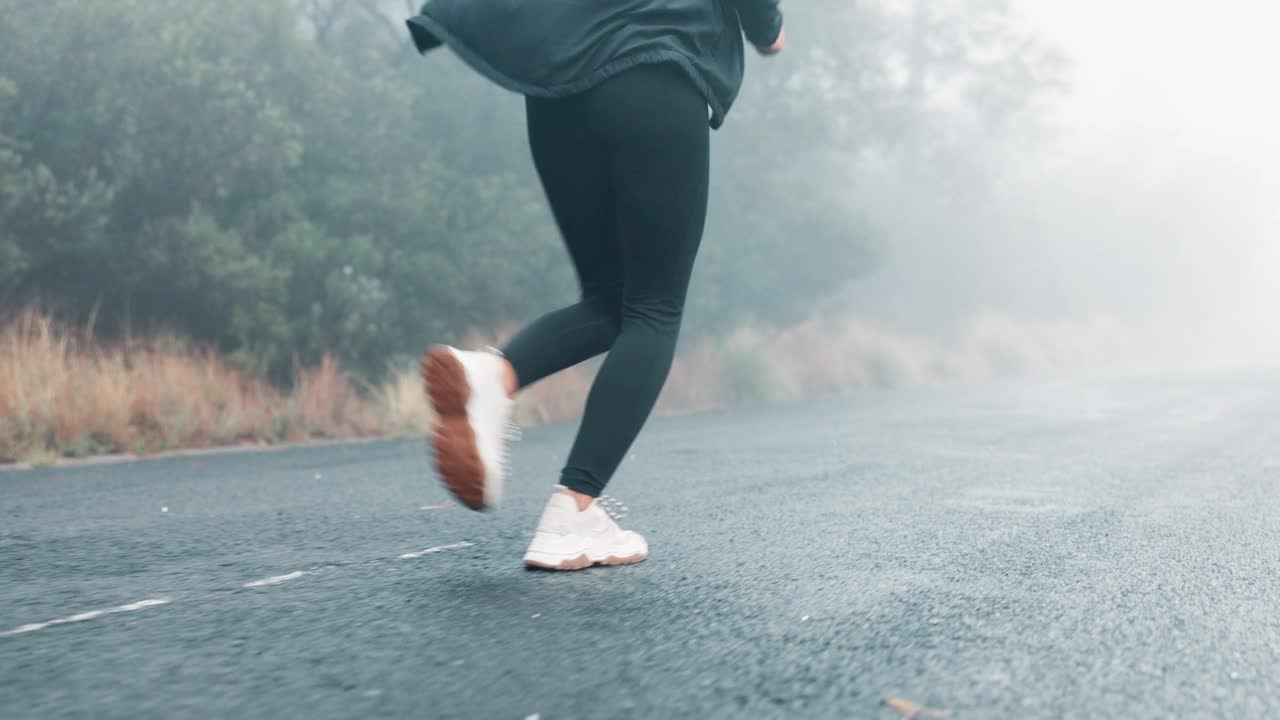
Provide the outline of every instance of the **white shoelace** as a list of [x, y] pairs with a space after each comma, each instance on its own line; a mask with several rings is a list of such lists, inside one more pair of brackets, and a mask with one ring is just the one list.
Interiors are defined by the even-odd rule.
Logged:
[[615, 521], [626, 518], [629, 511], [627, 507], [619, 500], [608, 495], [601, 495], [598, 499], [598, 505]]
[[522, 440], [522, 430], [515, 422], [508, 420], [505, 425], [504, 435], [507, 441], [516, 442]]

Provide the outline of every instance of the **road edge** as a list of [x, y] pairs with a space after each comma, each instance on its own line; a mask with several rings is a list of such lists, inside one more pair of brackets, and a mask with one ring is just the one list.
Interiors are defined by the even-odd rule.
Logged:
[[11, 473], [51, 468], [56, 469], [126, 464], [185, 457], [197, 457], [282, 451], [292, 449], [366, 445], [381, 442], [409, 439], [413, 435], [385, 435], [372, 437], [309, 441], [275, 444], [250, 444], [217, 446], [205, 448], [192, 448], [145, 454], [119, 453], [88, 456], [81, 458], [60, 458], [49, 464], [33, 464], [28, 462], [0, 463], [0, 474]]

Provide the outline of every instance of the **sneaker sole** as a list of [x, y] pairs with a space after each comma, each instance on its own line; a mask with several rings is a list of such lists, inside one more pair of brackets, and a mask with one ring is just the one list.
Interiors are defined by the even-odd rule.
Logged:
[[467, 406], [471, 392], [463, 365], [450, 349], [439, 346], [428, 349], [421, 358], [420, 369], [428, 400], [436, 417], [432, 438], [436, 466], [443, 483], [462, 504], [473, 510], [485, 510], [485, 469], [478, 449], [475, 434], [467, 415]]
[[544, 563], [536, 560], [525, 560], [525, 566], [530, 569], [556, 571], [567, 571], [582, 570], [596, 565], [607, 566], [614, 566], [635, 564], [647, 560], [647, 554], [638, 553], [622, 557], [610, 556], [598, 561], [591, 561], [586, 554], [573, 558], [567, 559], [555, 564]]

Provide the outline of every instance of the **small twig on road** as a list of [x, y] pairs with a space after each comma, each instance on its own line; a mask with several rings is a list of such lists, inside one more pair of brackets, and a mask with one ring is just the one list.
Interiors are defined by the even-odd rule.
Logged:
[[454, 504], [451, 500], [442, 504], [421, 506], [420, 510], [440, 510], [447, 509], [453, 507]]
[[920, 718], [927, 718], [931, 720], [945, 720], [947, 714], [942, 711], [926, 707], [910, 701], [898, 698], [886, 698], [881, 702], [887, 706], [899, 712], [908, 720], [916, 720]]

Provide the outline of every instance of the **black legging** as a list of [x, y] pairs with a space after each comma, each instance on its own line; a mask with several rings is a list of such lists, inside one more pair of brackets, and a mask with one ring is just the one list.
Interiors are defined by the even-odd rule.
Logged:
[[581, 302], [541, 317], [513, 338], [503, 351], [515, 370], [522, 387], [608, 351], [590, 392], [579, 432], [561, 477], [561, 484], [586, 495], [599, 496], [650, 415], [671, 368], [689, 282], [704, 226], [709, 174], [708, 104], [677, 65], [645, 65], [623, 73], [585, 93], [565, 99], [527, 99], [528, 132], [535, 164], [576, 270], [581, 289]]

